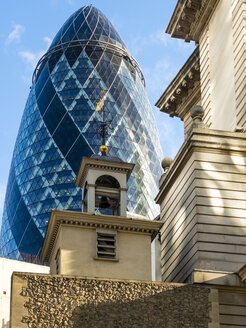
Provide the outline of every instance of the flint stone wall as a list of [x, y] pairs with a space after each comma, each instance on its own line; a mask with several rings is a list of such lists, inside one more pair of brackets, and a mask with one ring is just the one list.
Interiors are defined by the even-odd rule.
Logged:
[[11, 324], [12, 328], [22, 327], [41, 328], [49, 327], [56, 328], [86, 328], [97, 327], [104, 328], [115, 327], [133, 328], [162, 327], [175, 328], [179, 327], [186, 328], [207, 328], [210, 321], [209, 314], [211, 307], [209, 299], [209, 288], [192, 285], [164, 283], [94, 279], [75, 277], [14, 273], [12, 277]]

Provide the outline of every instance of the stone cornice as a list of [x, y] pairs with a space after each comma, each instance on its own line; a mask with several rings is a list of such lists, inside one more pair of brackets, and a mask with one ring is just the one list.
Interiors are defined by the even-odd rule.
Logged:
[[242, 281], [246, 283], [246, 265], [244, 265], [239, 271], [238, 275], [239, 275]]
[[75, 184], [79, 187], [83, 188], [87, 174], [89, 168], [98, 169], [96, 170], [101, 170], [105, 169], [117, 172], [125, 172], [127, 175], [127, 179], [129, 179], [131, 173], [135, 165], [136, 164], [120, 162], [116, 162], [108, 160], [103, 160], [91, 158], [84, 157], [82, 160], [80, 167]]
[[183, 120], [186, 114], [191, 108], [200, 98], [200, 71], [199, 52], [199, 48], [197, 47], [184, 65], [173, 80], [160, 98], [155, 105], [162, 111], [170, 115], [171, 117], [176, 116]]
[[199, 43], [199, 38], [210, 16], [218, 2], [218, 0], [179, 0], [177, 4], [167, 28], [165, 31], [173, 37], [183, 39], [188, 42], [192, 40]]
[[172, 185], [184, 166], [195, 151], [205, 153], [214, 153], [236, 155], [240, 154], [245, 157], [246, 151], [246, 133], [232, 132], [223, 131], [219, 130], [214, 130], [206, 128], [200, 129], [196, 128], [191, 131], [189, 136], [182, 146], [171, 165], [166, 174], [161, 177], [159, 185], [159, 192], [155, 199], [156, 203], [160, 204], [168, 191]]
[[100, 228], [117, 230], [118, 231], [127, 232], [142, 233], [151, 235], [152, 241], [158, 233], [161, 226], [162, 226], [162, 222], [129, 218], [124, 217], [103, 215], [98, 215], [80, 212], [60, 210], [52, 210], [49, 221], [43, 244], [40, 253], [40, 258], [45, 259], [45, 261], [49, 262], [52, 251], [60, 226], [64, 225], [68, 225], [76, 227], [80, 227], [92, 229]]

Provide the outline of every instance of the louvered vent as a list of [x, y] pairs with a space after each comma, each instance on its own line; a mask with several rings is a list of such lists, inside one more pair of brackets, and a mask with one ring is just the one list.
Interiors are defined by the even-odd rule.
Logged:
[[100, 258], [111, 259], [115, 259], [116, 257], [116, 234], [112, 234], [108, 233], [98, 232], [97, 235], [97, 257]]

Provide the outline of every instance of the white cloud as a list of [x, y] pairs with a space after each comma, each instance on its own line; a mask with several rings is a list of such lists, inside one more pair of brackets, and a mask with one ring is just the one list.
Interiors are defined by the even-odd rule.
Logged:
[[46, 45], [48, 49], [51, 44], [52, 42], [52, 39], [49, 37], [43, 37], [43, 41], [47, 44]]
[[44, 50], [34, 51], [27, 50], [25, 51], [21, 51], [18, 53], [19, 55], [23, 60], [23, 61], [27, 63], [31, 69], [32, 71], [36, 66], [37, 64], [39, 59], [43, 56], [50, 45], [52, 41], [52, 39], [51, 38], [46, 36], [47, 37], [43, 37], [43, 40], [46, 44], [46, 46]]
[[[58, 6], [60, 1], [61, 0], [50, 0], [51, 5], [54, 6]], [[68, 3], [67, 4], [72, 6], [74, 3], [74, 1], [72, 0], [65, 0], [64, 2]]]
[[24, 26], [23, 26], [19, 24], [14, 24], [13, 26], [13, 30], [10, 32], [6, 41], [7, 46], [8, 45], [13, 42], [19, 42], [21, 38], [22, 34], [23, 34], [25, 29]]
[[34, 51], [22, 51], [18, 53], [25, 62], [29, 65], [32, 70], [35, 68], [38, 61], [42, 56], [44, 53], [44, 51], [32, 52]]

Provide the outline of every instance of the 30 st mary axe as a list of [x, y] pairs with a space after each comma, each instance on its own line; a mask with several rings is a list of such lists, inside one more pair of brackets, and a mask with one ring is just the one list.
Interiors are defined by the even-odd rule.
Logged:
[[116, 156], [125, 161], [137, 164], [129, 181], [128, 200], [128, 210], [152, 218], [157, 214], [153, 198], [157, 193], [157, 181], [161, 174], [160, 159], [162, 154], [159, 137], [152, 111], [145, 89], [144, 77], [137, 63], [130, 54], [118, 33], [108, 19], [97, 9], [92, 6], [85, 6], [73, 14], [65, 23], [55, 37], [48, 51], [40, 60], [34, 73], [33, 82], [20, 126], [13, 155], [6, 194], [1, 233], [0, 247], [7, 255], [14, 251], [25, 253], [38, 254], [42, 243], [50, 213], [52, 208], [61, 209], [80, 210], [81, 193], [74, 183], [82, 157], [98, 153], [101, 141], [97, 123], [100, 119], [100, 112], [95, 111], [96, 103], [100, 100], [103, 88], [107, 94], [104, 107], [106, 118], [110, 122], [111, 129], [106, 141], [110, 156]]

